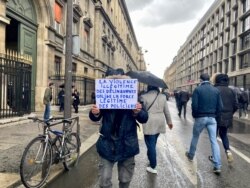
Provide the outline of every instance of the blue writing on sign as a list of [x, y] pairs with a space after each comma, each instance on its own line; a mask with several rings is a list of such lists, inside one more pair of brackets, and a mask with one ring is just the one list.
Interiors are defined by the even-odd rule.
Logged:
[[97, 106], [101, 109], [135, 109], [137, 101], [138, 95], [138, 83], [137, 79], [96, 79], [95, 83], [96, 101]]

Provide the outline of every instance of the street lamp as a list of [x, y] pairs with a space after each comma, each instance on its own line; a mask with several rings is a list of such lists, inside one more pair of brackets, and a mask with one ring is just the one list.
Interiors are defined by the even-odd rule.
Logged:
[[[144, 54], [148, 52], [148, 50], [143, 50], [142, 47], [140, 47], [139, 52], [139, 70], [142, 71], [142, 63], [144, 62], [145, 64], [144, 58]], [[145, 70], [145, 66], [144, 65], [143, 70]]]

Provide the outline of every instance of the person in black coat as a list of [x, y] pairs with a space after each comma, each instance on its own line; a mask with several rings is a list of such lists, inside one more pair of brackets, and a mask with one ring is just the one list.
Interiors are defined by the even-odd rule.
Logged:
[[179, 100], [180, 106], [179, 115], [178, 113], [179, 117], [181, 117], [182, 109], [183, 107], [184, 111], [184, 118], [186, 118], [186, 112], [187, 102], [188, 102], [190, 97], [189, 96], [189, 92], [185, 90], [182, 90], [179, 95]]
[[78, 113], [78, 106], [80, 103], [79, 94], [77, 90], [78, 89], [75, 89], [72, 95], [73, 101], [73, 106], [75, 110], [75, 113]]
[[178, 112], [179, 117], [180, 115], [180, 91], [179, 90], [175, 90], [174, 92], [175, 102], [176, 100], [176, 105]]
[[62, 88], [60, 92], [58, 94], [59, 106], [60, 104], [59, 110], [60, 112], [64, 111], [64, 94], [65, 96], [64, 88]]
[[[232, 126], [233, 122], [233, 114], [236, 112], [237, 108], [237, 101], [235, 93], [232, 89], [228, 87], [229, 83], [229, 80], [228, 75], [224, 74], [217, 74], [214, 81], [215, 85], [214, 85], [220, 92], [223, 104], [223, 108], [220, 114], [216, 117], [217, 125], [217, 132], [219, 135], [221, 139], [227, 156], [228, 162], [232, 162], [233, 158], [232, 154], [230, 150], [229, 141], [227, 134], [228, 128]], [[210, 160], [212, 160], [212, 158], [210, 155]]]
[[[144, 105], [138, 102], [135, 109], [100, 109], [95, 103], [92, 107], [89, 113], [89, 119], [96, 122], [101, 120], [101, 125], [99, 135], [100, 135], [97, 141], [96, 146], [97, 151], [100, 157], [99, 166], [99, 183], [100, 187], [112, 187], [112, 173], [115, 163], [117, 163], [118, 176], [119, 182], [119, 187], [128, 187], [132, 179], [134, 173], [135, 165], [135, 155], [139, 154], [139, 144], [137, 132], [137, 121], [140, 123], [146, 123], [148, 119], [148, 113], [145, 109]], [[125, 75], [122, 69], [117, 69], [115, 70], [108, 70], [106, 73], [106, 79], [129, 79], [131, 78]]]

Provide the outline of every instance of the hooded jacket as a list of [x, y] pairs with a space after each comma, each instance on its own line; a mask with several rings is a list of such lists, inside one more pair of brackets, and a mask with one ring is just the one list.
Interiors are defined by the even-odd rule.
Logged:
[[[122, 161], [134, 156], [139, 153], [139, 148], [137, 132], [137, 121], [140, 123], [145, 123], [148, 119], [148, 113], [143, 109], [139, 113], [135, 115], [131, 109], [100, 109], [100, 114], [96, 117], [90, 110], [89, 114], [89, 118], [93, 121], [97, 121], [101, 120], [102, 124], [100, 128], [100, 136], [97, 141], [96, 145], [97, 151], [101, 157], [112, 162]], [[128, 79], [131, 77], [118, 75], [106, 77], [108, 78], [115, 79]]]
[[225, 74], [220, 74], [216, 76], [215, 81], [215, 86], [220, 92], [222, 100], [223, 106], [222, 110], [220, 114], [221, 115], [216, 118], [217, 122], [217, 125], [220, 126], [228, 127], [232, 126], [233, 119], [233, 115], [237, 109], [237, 102], [235, 94], [232, 89], [231, 90], [228, 86], [229, 82], [228, 76]]

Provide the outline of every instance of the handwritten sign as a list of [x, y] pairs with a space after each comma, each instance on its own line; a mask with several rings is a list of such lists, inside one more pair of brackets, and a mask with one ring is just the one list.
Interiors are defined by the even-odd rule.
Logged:
[[96, 105], [101, 109], [135, 109], [138, 95], [137, 94], [137, 79], [96, 79], [95, 82], [96, 101]]

